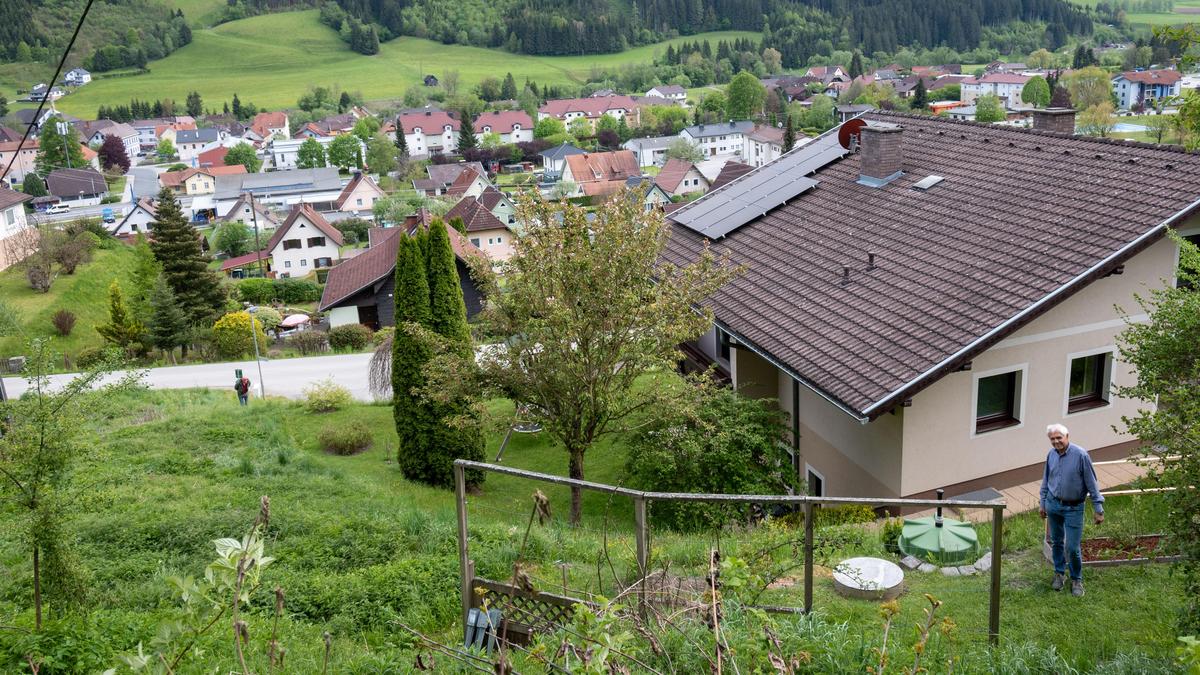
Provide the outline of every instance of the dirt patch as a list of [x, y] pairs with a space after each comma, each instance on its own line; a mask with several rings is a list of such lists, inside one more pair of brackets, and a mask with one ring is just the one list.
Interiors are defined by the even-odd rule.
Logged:
[[1178, 14], [1200, 14], [1200, 7], [1177, 7], [1174, 11]]
[[1085, 562], [1117, 560], [1127, 560], [1137, 558], [1152, 558], [1159, 554], [1158, 550], [1162, 539], [1161, 535], [1144, 535], [1128, 539], [1100, 538], [1087, 539], [1082, 542], [1082, 557]]

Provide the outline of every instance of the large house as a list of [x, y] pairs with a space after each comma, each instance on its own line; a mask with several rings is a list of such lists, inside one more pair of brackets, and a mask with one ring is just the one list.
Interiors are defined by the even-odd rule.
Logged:
[[271, 258], [271, 268], [279, 278], [301, 277], [317, 270], [332, 267], [340, 258], [340, 247], [343, 243], [343, 234], [309, 205], [296, 205], [283, 224], [276, 229], [265, 249]]
[[203, 128], [199, 129], [177, 131], [175, 145], [180, 162], [189, 163], [196, 159], [201, 152], [208, 150], [222, 139], [222, 132], [214, 128]]
[[404, 113], [398, 116], [397, 123], [404, 129], [407, 146], [410, 156], [416, 157], [453, 152], [457, 149], [460, 121], [445, 111], [437, 110], [423, 110], [425, 111]]
[[24, 204], [32, 198], [28, 195], [15, 191], [0, 184], [0, 271], [25, 259], [35, 249], [35, 242], [30, 240], [27, 236], [29, 225], [26, 218]]
[[496, 133], [503, 144], [513, 144], [532, 141], [534, 123], [526, 112], [518, 110], [510, 111], [484, 112], [477, 117], [473, 124], [476, 134]]
[[744, 154], [746, 142], [746, 135], [756, 129], [756, 123], [749, 121], [731, 121], [714, 124], [688, 126], [681, 131], [681, 136], [699, 147], [703, 154], [710, 157], [723, 156], [737, 156], [745, 160]]
[[973, 77], [962, 79], [960, 83], [960, 101], [967, 105], [974, 104], [979, 97], [990, 94], [998, 97], [1009, 107], [1014, 108], [1022, 105], [1021, 94], [1025, 85], [1032, 77], [1012, 72], [998, 72], [988, 72], [980, 78]]
[[1179, 95], [1182, 76], [1178, 70], [1157, 69], [1149, 70], [1124, 72], [1112, 77], [1113, 92], [1116, 96], [1119, 109], [1137, 109], [1147, 106], [1153, 106], [1156, 102]]
[[251, 193], [260, 201], [266, 204], [287, 207], [298, 204], [309, 204], [322, 211], [335, 211], [332, 205], [342, 193], [344, 185], [337, 168], [326, 167], [314, 169], [294, 169], [261, 173], [216, 176], [216, 191], [212, 196], [213, 206], [218, 213], [225, 212], [246, 193]]
[[143, 154], [153, 152], [159, 140], [158, 134], [161, 128], [168, 125], [182, 125], [176, 129], [190, 128], [195, 129], [195, 119], [189, 116], [172, 116], [137, 120], [127, 123], [138, 131], [140, 149]]
[[76, 67], [66, 73], [63, 79], [64, 83], [70, 86], [79, 87], [91, 82], [92, 78], [90, 72], [80, 67]]
[[657, 97], [669, 100], [673, 103], [680, 104], [686, 102], [687, 96], [687, 92], [685, 88], [679, 85], [659, 85], [648, 90], [645, 94], [646, 97]]
[[654, 183], [658, 186], [670, 197], [681, 196], [691, 193], [704, 192], [709, 189], [709, 182], [691, 162], [682, 159], [672, 158], [665, 163], [660, 172], [654, 179]]
[[83, 206], [98, 205], [108, 192], [107, 184], [104, 176], [91, 167], [83, 169], [55, 169], [46, 177], [47, 191], [62, 203], [74, 206]]
[[[330, 327], [358, 323], [374, 329], [395, 325], [394, 277], [400, 236], [405, 232], [414, 232], [419, 228], [427, 228], [433, 220], [428, 211], [422, 210], [419, 215], [410, 217], [402, 228], [372, 228], [369, 232], [369, 249], [329, 270], [318, 309], [329, 313]], [[453, 250], [468, 317], [472, 317], [481, 310], [481, 293], [470, 273], [470, 264], [473, 259], [482, 259], [484, 255], [453, 228], [447, 228]]]
[[199, 168], [191, 168], [180, 171], [162, 172], [158, 177], [160, 187], [168, 188], [175, 194], [179, 196], [209, 195], [216, 193], [217, 181], [217, 176], [243, 174], [247, 173], [244, 165], [236, 164]]
[[110, 120], [99, 120], [94, 123], [84, 123], [79, 136], [85, 144], [101, 145], [109, 136], [115, 136], [121, 141], [127, 157], [132, 161], [140, 154], [140, 136], [137, 130], [125, 123], [117, 123]]
[[632, 151], [637, 159], [639, 166], [645, 167], [665, 165], [667, 159], [666, 154], [671, 144], [679, 140], [680, 136], [662, 136], [658, 137], [634, 138], [626, 141], [621, 148]]
[[123, 237], [135, 236], [140, 233], [146, 233], [150, 231], [150, 224], [157, 220], [157, 214], [155, 202], [152, 198], [143, 197], [138, 199], [122, 219], [115, 224], [111, 230], [112, 236]]
[[506, 223], [499, 219], [481, 200], [474, 196], [468, 196], [459, 201], [443, 217], [448, 224], [457, 218], [462, 219], [466, 237], [473, 246], [481, 250], [491, 259], [498, 262], [507, 260], [513, 255], [513, 234]]
[[[414, 179], [412, 183], [415, 191], [426, 196], [438, 196], [449, 193], [450, 189], [457, 183], [460, 189], [464, 184], [459, 180], [465, 172], [470, 171], [477, 176], [486, 176], [486, 171], [479, 161], [450, 164], [431, 164], [426, 167], [428, 178], [424, 179]], [[459, 189], [458, 193], [463, 195], [463, 190]]]
[[1052, 131], [1074, 123], [1037, 112], [1034, 131], [887, 112], [866, 112], [857, 153], [841, 146], [837, 129], [676, 211], [663, 262], [685, 264], [708, 248], [747, 269], [707, 300], [716, 324], [693, 348], [727, 369], [740, 392], [775, 399], [788, 417], [789, 443], [797, 474], [816, 495], [899, 497], [923, 496], [943, 487], [952, 495], [985, 487], [1004, 488], [1040, 477], [1048, 423], [1064, 423], [1097, 460], [1127, 456], [1138, 446], [1120, 421], [1146, 403], [1120, 398], [1113, 388], [1134, 381], [1129, 365], [1118, 360], [1117, 336], [1127, 324], [1121, 311], [1138, 312], [1136, 297], [1173, 277], [1178, 247], [1163, 235], [1169, 227], [1200, 240], [1200, 157], [1165, 148], [1081, 138]]
[[373, 208], [376, 201], [386, 198], [386, 193], [366, 173], [357, 173], [347, 184], [339, 196], [335, 201], [334, 206], [337, 211], [359, 215], [369, 218], [373, 218]]
[[558, 146], [545, 150], [540, 153], [543, 162], [544, 172], [547, 179], [556, 178], [562, 174], [566, 167], [566, 158], [572, 155], [586, 154], [586, 151], [566, 142], [564, 142]]
[[621, 189], [628, 178], [640, 176], [640, 168], [633, 153], [629, 149], [609, 152], [589, 153], [567, 156], [561, 179], [564, 183], [572, 183], [576, 185], [575, 195], [598, 197], [609, 195]]
[[15, 141], [8, 141], [0, 142], [0, 167], [11, 167], [5, 179], [9, 186], [19, 186], [24, 180], [26, 175], [36, 171], [36, 158], [38, 151], [39, 143], [37, 138], [30, 138], [22, 145], [19, 138]]
[[630, 127], [639, 126], [640, 112], [637, 104], [631, 97], [618, 95], [611, 96], [550, 100], [538, 109], [538, 120], [552, 117], [560, 120], [568, 125], [576, 119], [585, 119], [593, 130], [596, 123], [603, 114], [618, 119], [625, 118]]
[[290, 138], [289, 118], [286, 112], [260, 112], [251, 120], [250, 129], [263, 140], [273, 139], [286, 139]]
[[[783, 141], [785, 133], [783, 129], [767, 125], [757, 124], [746, 134], [742, 156], [747, 162], [757, 167], [772, 162], [783, 154]], [[808, 142], [808, 137], [800, 133], [795, 145], [802, 145]]]

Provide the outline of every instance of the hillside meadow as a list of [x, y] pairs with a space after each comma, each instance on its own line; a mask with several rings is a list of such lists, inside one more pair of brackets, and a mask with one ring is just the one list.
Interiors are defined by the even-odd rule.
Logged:
[[[133, 98], [147, 99], [170, 98], [182, 103], [190, 91], [199, 90], [207, 106], [217, 108], [236, 93], [241, 100], [272, 109], [293, 106], [308, 87], [316, 85], [339, 86], [344, 90], [361, 92], [367, 100], [398, 98], [428, 72], [440, 76], [449, 69], [459, 71], [461, 85], [469, 88], [488, 76], [503, 78], [508, 71], [521, 83], [526, 77], [540, 84], [577, 85], [586, 81], [592, 68], [611, 68], [650, 61], [656, 53], [666, 49], [667, 42], [635, 48], [616, 54], [557, 57], [543, 57], [512, 54], [498, 50], [451, 45], [405, 36], [382, 44], [380, 55], [364, 56], [351, 51], [330, 28], [318, 22], [316, 10], [253, 17], [194, 32], [194, 41], [163, 59], [150, 63], [148, 74], [101, 78], [57, 102], [58, 109], [77, 116], [93, 116], [100, 105], [121, 103]], [[717, 41], [756, 36], [752, 33], [731, 31], [700, 34], [686, 39]], [[684, 38], [669, 41], [678, 45]]]

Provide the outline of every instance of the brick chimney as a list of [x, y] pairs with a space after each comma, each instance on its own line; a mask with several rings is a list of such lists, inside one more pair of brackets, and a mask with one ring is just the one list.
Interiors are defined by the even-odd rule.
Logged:
[[896, 125], [878, 126], [868, 126], [862, 127], [860, 134], [860, 177], [857, 182], [872, 187], [881, 187], [903, 174], [903, 144], [902, 127]]
[[1044, 109], [1036, 109], [1033, 113], [1033, 129], [1068, 135], [1075, 135], [1075, 121], [1076, 111], [1071, 108], [1046, 108]]

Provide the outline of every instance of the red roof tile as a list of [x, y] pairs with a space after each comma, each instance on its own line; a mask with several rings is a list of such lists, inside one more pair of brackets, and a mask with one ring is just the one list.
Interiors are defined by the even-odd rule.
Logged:
[[1130, 81], [1145, 84], [1153, 84], [1172, 85], [1180, 81], [1182, 77], [1180, 71], [1165, 69], [1158, 69], [1154, 70], [1134, 71], [1120, 73], [1120, 76]]
[[660, 171], [654, 182], [665, 191], [669, 193], [675, 192], [680, 183], [690, 170], [696, 169], [691, 162], [676, 158], [671, 158], [665, 164]]
[[491, 131], [498, 134], [511, 133], [518, 124], [523, 130], [531, 130], [535, 124], [525, 111], [500, 111], [498, 112], [485, 112], [478, 116], [474, 122], [474, 128], [478, 134], [485, 132], [485, 127], [490, 127]]
[[413, 133], [418, 129], [425, 135], [437, 135], [443, 133], [445, 126], [449, 125], [453, 131], [460, 131], [460, 121], [443, 110], [431, 111], [401, 114], [398, 119], [406, 134]]
[[447, 223], [455, 218], [459, 218], [463, 220], [466, 231], [471, 232], [500, 229], [507, 229], [507, 225], [501, 221], [485, 206], [479, 200], [472, 196], [467, 196], [457, 203], [444, 215], [444, 219]]
[[566, 156], [566, 162], [576, 183], [581, 185], [588, 182], [620, 180], [622, 182], [627, 178], [640, 175], [640, 168], [633, 152], [629, 150], [573, 155]]
[[595, 118], [611, 110], [633, 110], [637, 103], [629, 96], [614, 95], [613, 96], [550, 100], [539, 108], [539, 113], [562, 119], [569, 113], [583, 113], [584, 117]]

